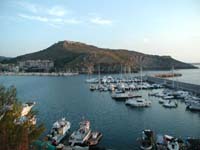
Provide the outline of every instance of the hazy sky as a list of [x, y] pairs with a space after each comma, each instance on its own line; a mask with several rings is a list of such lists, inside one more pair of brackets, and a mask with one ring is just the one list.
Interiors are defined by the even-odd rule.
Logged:
[[122, 48], [139, 51], [145, 53], [157, 55], [170, 55], [177, 59], [188, 62], [200, 62], [200, 0], [0, 0], [0, 55], [11, 57], [40, 50], [46, 48], [54, 43], [58, 41], [64, 40], [81, 41], [101, 47], [110, 48]]

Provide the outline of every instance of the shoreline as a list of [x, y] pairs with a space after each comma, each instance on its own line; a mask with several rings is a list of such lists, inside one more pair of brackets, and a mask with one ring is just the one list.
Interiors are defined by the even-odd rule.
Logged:
[[55, 72], [51, 73], [35, 72], [2, 72], [1, 71], [0, 76], [72, 76], [79, 75], [79, 73], [64, 72], [60, 72], [56, 73]]

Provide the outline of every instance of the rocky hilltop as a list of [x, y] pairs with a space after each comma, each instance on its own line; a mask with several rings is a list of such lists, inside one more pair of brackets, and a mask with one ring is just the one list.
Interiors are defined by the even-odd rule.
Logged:
[[139, 69], [142, 64], [143, 69], [148, 70], [163, 70], [170, 69], [173, 65], [177, 69], [185, 69], [196, 68], [192, 65], [176, 60], [169, 56], [165, 56], [149, 55], [133, 51], [122, 49], [115, 49], [101, 48], [83, 43], [70, 41], [60, 41], [43, 50], [36, 52], [20, 56], [9, 60], [9, 62], [16, 63], [20, 61], [29, 60], [35, 60], [39, 59], [44, 60], [46, 59], [53, 60], [55, 64], [55, 68], [58, 70], [65, 70], [78, 71], [82, 73], [85, 73], [89, 71], [95, 73], [93, 72], [98, 72], [98, 67], [100, 64], [101, 72], [108, 73], [116, 73], [123, 71], [131, 72], [139, 70]]

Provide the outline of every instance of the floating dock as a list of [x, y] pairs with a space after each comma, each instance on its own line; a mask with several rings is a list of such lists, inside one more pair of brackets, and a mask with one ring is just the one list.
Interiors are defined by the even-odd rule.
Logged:
[[200, 97], [200, 85], [199, 85], [188, 83], [177, 81], [172, 80], [164, 78], [155, 77], [151, 76], [144, 76], [143, 79], [149, 82], [160, 84], [164, 85], [166, 87], [175, 89], [179, 90], [183, 90], [188, 91], [196, 95], [199, 95]]

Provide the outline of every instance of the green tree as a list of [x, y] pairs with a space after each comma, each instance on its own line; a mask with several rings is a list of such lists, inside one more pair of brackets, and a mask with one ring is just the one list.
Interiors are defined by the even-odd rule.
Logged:
[[[43, 124], [37, 125], [32, 124], [28, 118], [24, 123], [18, 124], [15, 123], [16, 119], [20, 117], [21, 115], [22, 107], [22, 103], [17, 99], [16, 95], [16, 88], [12, 86], [11, 87], [6, 89], [4, 86], [0, 86], [0, 150], [28, 150], [31, 143], [39, 137], [44, 130], [44, 126]], [[35, 114], [36, 116], [36, 111], [31, 110], [26, 117], [31, 119]]]

